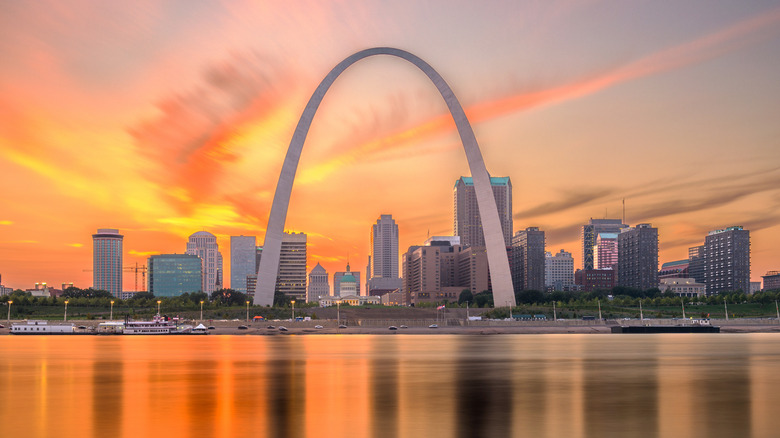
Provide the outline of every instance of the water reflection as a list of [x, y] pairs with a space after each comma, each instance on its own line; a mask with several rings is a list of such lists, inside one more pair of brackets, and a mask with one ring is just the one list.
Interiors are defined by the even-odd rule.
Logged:
[[[491, 342], [498, 338], [482, 339], [470, 337], [459, 343], [457, 359], [442, 365], [456, 368], [455, 379], [455, 388], [457, 436], [462, 437], [489, 436], [505, 436], [512, 430], [513, 418], [513, 400], [512, 395], [513, 387], [511, 379], [514, 366], [528, 366], [521, 361], [519, 365], [503, 356], [496, 358], [487, 367], [484, 358], [495, 357], [495, 353], [501, 346]], [[522, 392], [527, 381], [523, 380], [516, 389]], [[524, 419], [518, 419], [521, 423]]]
[[427, 436], [543, 436], [555, 437], [644, 436], [775, 436], [780, 420], [774, 411], [780, 400], [780, 335], [655, 335], [393, 336], [351, 336], [199, 337], [0, 337], [0, 420], [2, 436], [49, 437], [92, 436], [133, 437], [153, 435], [202, 437], [273, 436], [285, 437], [356, 436], [408, 437]]

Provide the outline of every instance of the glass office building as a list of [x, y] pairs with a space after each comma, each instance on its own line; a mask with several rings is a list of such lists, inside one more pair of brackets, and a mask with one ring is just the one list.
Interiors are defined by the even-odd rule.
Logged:
[[171, 297], [201, 291], [202, 279], [202, 262], [198, 256], [185, 254], [163, 254], [149, 257], [148, 262], [148, 291], [153, 293], [157, 297]]

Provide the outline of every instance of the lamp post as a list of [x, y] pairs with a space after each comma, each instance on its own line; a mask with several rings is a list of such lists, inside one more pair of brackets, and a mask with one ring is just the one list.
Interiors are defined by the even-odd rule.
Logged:
[[113, 320], [113, 306], [115, 302], [114, 300], [111, 300], [110, 303], [111, 304], [110, 309], [110, 320]]
[[67, 312], [68, 300], [65, 300], [64, 302], [65, 306], [64, 315], [64, 321], [67, 321]]
[[161, 300], [158, 300], [157, 302], [158, 308], [157, 316], [158, 315], [159, 317], [160, 313], [160, 310]]
[[202, 299], [200, 302], [200, 317], [201, 323], [203, 320], [203, 306], [204, 302]]
[[340, 324], [340, 300], [336, 301], [337, 305], [337, 328]]
[[728, 321], [728, 315], [727, 302], [726, 297], [724, 297], [724, 301], [725, 315], [725, 320]]
[[294, 308], [295, 300], [291, 300], [292, 310], [292, 316], [291, 321], [295, 321], [294, 310]]
[[246, 303], [246, 322], [248, 322], [249, 318], [249, 305], [250, 301], [247, 300]]
[[13, 303], [12, 299], [7, 302], [8, 304], [8, 311], [7, 320], [7, 324], [10, 325], [10, 312], [11, 306]]

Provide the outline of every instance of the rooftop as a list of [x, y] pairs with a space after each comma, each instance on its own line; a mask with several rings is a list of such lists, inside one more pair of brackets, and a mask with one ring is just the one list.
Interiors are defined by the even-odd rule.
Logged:
[[[491, 185], [496, 186], [507, 186], [511, 184], [510, 177], [490, 177]], [[455, 183], [456, 187], [458, 183], [461, 179], [466, 186], [473, 186], [473, 177], [460, 177]]]

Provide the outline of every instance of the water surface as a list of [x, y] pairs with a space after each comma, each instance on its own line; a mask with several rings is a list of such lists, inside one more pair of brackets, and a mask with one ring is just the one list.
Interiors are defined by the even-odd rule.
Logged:
[[557, 335], [391, 335], [241, 336], [5, 336], [0, 338], [0, 437], [142, 437], [150, 435], [192, 437], [288, 436], [293, 437], [448, 437], [505, 436], [563, 437], [780, 437], [780, 334]]

